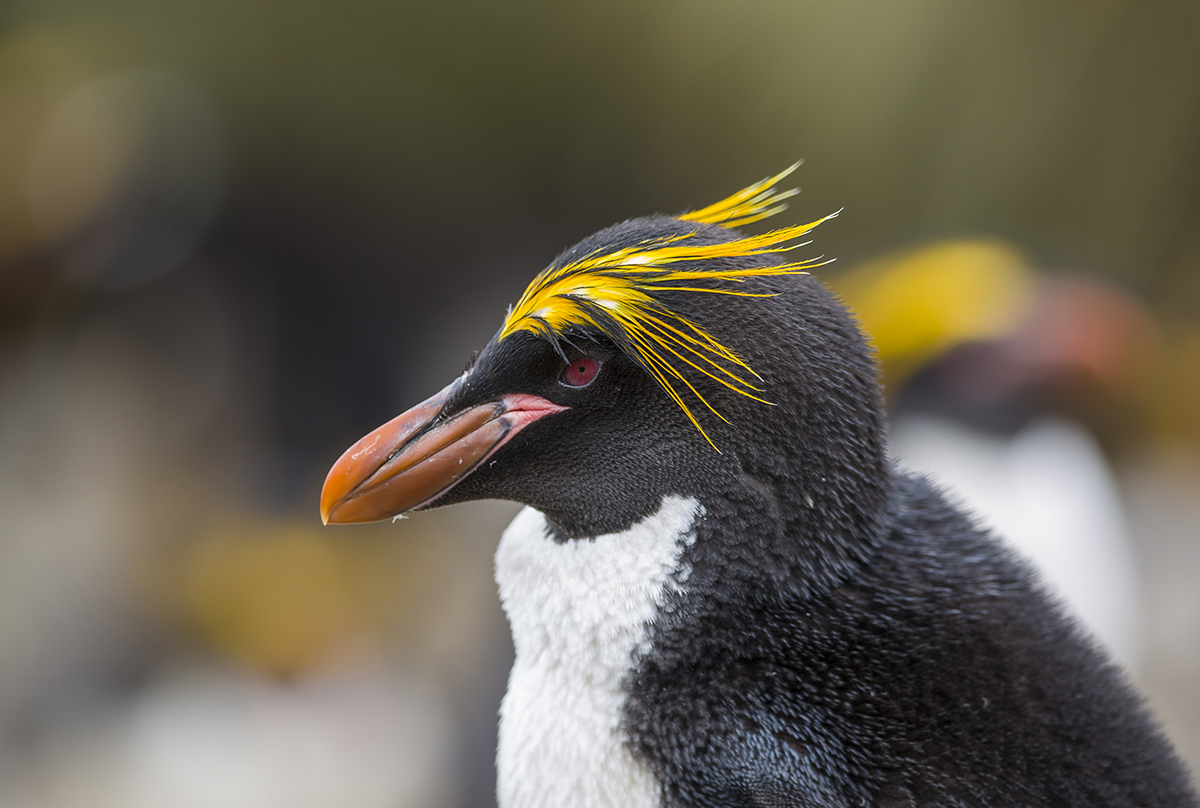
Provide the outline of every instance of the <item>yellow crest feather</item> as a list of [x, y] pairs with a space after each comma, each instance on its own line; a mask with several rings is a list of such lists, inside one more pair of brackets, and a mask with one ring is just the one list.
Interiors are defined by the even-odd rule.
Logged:
[[[698, 324], [668, 309], [653, 293], [658, 292], [690, 292], [771, 298], [771, 293], [741, 292], [733, 289], [694, 284], [698, 281], [720, 280], [741, 282], [748, 278], [806, 274], [808, 269], [828, 263], [819, 258], [766, 266], [735, 268], [723, 263], [707, 264], [708, 259], [746, 257], [785, 252], [810, 242], [791, 243], [834, 216], [836, 212], [816, 221], [715, 244], [693, 244], [694, 233], [676, 234], [605, 252], [598, 250], [572, 262], [542, 270], [508, 313], [499, 336], [500, 341], [522, 330], [547, 340], [562, 352], [559, 343], [571, 328], [598, 329], [653, 377], [713, 447], [717, 448], [683, 399], [680, 384], [718, 417], [725, 420], [684, 376], [686, 367], [703, 374], [738, 393], [768, 404], [755, 382], [761, 378], [733, 351], [719, 342]], [[773, 187], [800, 163], [781, 173], [751, 186], [709, 207], [676, 217], [685, 221], [735, 227], [773, 215], [787, 207], [779, 202], [797, 193], [793, 190], [778, 192]]]
[[782, 201], [798, 194], [798, 189], [793, 188], [778, 193], [773, 187], [796, 170], [803, 161], [799, 161], [780, 173], [765, 179], [738, 192], [725, 199], [699, 210], [679, 215], [680, 219], [735, 228], [758, 221], [783, 211], [788, 205]]

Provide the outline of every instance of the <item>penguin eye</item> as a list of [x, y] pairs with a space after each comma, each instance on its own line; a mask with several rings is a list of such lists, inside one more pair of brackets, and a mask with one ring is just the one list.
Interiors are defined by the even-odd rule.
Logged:
[[570, 387], [585, 387], [594, 380], [601, 364], [596, 359], [588, 356], [584, 356], [576, 359], [566, 366], [560, 377], [560, 383]]

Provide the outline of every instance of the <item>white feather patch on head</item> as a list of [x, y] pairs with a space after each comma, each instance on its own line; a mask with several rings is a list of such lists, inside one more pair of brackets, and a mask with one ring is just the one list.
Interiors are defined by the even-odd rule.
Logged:
[[648, 643], [647, 631], [669, 589], [682, 587], [688, 573], [679, 563], [684, 550], [695, 542], [695, 523], [704, 511], [696, 499], [666, 496], [658, 511], [623, 532], [559, 544], [549, 538], [545, 516], [529, 507], [522, 511], [505, 532], [496, 554], [496, 579], [513, 634], [516, 657], [501, 710], [498, 756], [498, 796], [500, 808], [651, 808], [660, 804], [660, 788], [651, 773], [631, 755], [620, 727], [625, 694], [623, 684], [635, 654]]

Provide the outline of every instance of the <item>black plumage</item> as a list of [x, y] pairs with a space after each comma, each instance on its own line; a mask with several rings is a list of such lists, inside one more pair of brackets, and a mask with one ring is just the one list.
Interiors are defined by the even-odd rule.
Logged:
[[[662, 805], [677, 808], [764, 806], [1196, 806], [1186, 772], [1124, 676], [1042, 589], [1033, 570], [959, 511], [928, 481], [899, 469], [887, 456], [885, 423], [874, 360], [851, 316], [816, 278], [800, 275], [711, 284], [776, 296], [765, 298], [663, 291], [656, 298], [730, 346], [761, 376], [766, 405], [694, 373], [690, 380], [727, 422], [706, 411], [702, 420], [716, 452], [651, 377], [598, 329], [574, 328], [557, 347], [527, 332], [492, 341], [442, 404], [434, 426], [506, 393], [533, 394], [567, 409], [531, 424], [449, 488], [418, 507], [489, 497], [522, 501], [546, 513], [557, 542], [583, 541], [624, 529], [653, 512], [666, 495], [692, 496], [704, 506], [694, 542], [684, 553], [687, 585], [668, 592], [649, 631], [650, 644], [630, 660], [622, 722], [630, 747], [661, 783]], [[634, 220], [599, 232], [557, 258], [556, 263], [683, 233], [700, 245], [734, 240], [737, 231], [660, 216]], [[601, 363], [595, 382], [578, 389], [561, 385], [562, 349], [570, 361], [588, 355]], [[770, 254], [711, 260], [768, 265], [782, 260]]]

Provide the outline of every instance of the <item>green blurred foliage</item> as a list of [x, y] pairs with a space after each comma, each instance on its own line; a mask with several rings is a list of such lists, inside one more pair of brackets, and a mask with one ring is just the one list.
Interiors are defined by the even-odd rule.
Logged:
[[946, 0], [817, 2], [617, 2], [578, 4], [539, 2], [216, 2], [184, 4], [121, 0], [53, 0], [7, 5], [5, 30], [40, 29], [71, 37], [97, 68], [152, 64], [188, 73], [215, 94], [236, 153], [234, 190], [239, 195], [289, 194], [377, 229], [392, 221], [442, 234], [507, 226], [532, 213], [584, 229], [639, 213], [699, 205], [804, 156], [807, 213], [845, 206], [848, 214], [822, 242], [831, 254], [852, 257], [911, 237], [989, 231], [1029, 245], [1050, 264], [1074, 264], [1119, 278], [1147, 294], [1168, 294], [1180, 267], [1200, 250], [1200, 6], [1186, 0], [962, 4]]

